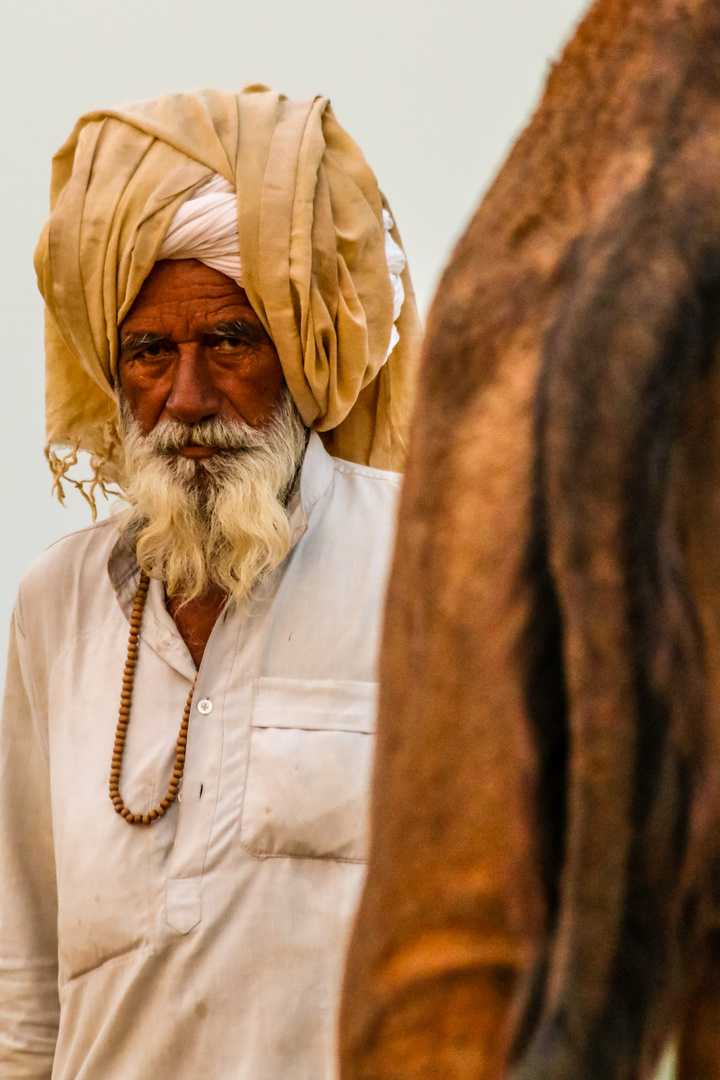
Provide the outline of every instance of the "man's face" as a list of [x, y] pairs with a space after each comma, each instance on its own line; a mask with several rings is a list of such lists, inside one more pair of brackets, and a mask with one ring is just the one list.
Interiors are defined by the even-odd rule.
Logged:
[[158, 261], [120, 328], [119, 374], [122, 396], [119, 424], [125, 459], [124, 495], [128, 505], [121, 527], [131, 536], [141, 568], [163, 579], [169, 596], [190, 600], [214, 586], [243, 604], [253, 587], [286, 557], [293, 539], [284, 504], [303, 460], [308, 433], [286, 387], [277, 353], [240, 287], [224, 275], [195, 260]]
[[[142, 435], [147, 435], [160, 421], [173, 420], [192, 425], [211, 418], [261, 427], [273, 417], [281, 398], [285, 383], [277, 352], [241, 288], [232, 279], [194, 259], [159, 261], [150, 272], [120, 329], [119, 377], [122, 390]], [[184, 457], [199, 459], [213, 456], [214, 447], [189, 445], [177, 451]]]

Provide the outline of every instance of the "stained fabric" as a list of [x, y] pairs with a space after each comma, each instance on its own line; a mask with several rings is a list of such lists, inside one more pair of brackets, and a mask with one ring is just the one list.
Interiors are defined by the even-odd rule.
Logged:
[[[394, 303], [384, 244], [383, 210], [390, 210], [360, 149], [338, 123], [327, 98], [296, 102], [257, 84], [233, 93], [211, 90], [164, 96], [150, 102], [86, 114], [53, 160], [50, 215], [34, 256], [39, 286], [46, 303], [46, 432], [53, 470], [61, 477], [67, 465], [52, 449], [59, 446], [90, 451], [98, 480], [122, 480], [122, 461], [115, 424], [118, 329], [157, 258], [166, 233], [180, 205], [217, 173], [236, 189], [243, 288], [278, 351], [286, 381], [305, 423], [320, 432], [331, 455], [395, 472], [402, 467], [420, 333], [417, 309], [407, 267], [402, 271], [403, 305], [397, 325], [399, 340], [386, 362], [393, 327]], [[393, 224], [392, 235], [398, 246], [401, 240]]]

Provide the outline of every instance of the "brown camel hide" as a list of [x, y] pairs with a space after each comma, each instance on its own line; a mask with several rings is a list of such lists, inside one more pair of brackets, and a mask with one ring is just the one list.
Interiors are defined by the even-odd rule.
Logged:
[[668, 1039], [678, 1037], [680, 1080], [720, 1079], [720, 365], [716, 359], [720, 297], [720, 0], [598, 0], [550, 76], [544, 98], [454, 253], [431, 312], [389, 596], [381, 668], [381, 694], [369, 874], [348, 961], [341, 1031], [342, 1080], [632, 1080], [651, 1077]]

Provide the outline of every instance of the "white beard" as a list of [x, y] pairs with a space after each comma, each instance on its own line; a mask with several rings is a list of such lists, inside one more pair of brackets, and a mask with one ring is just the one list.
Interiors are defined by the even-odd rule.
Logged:
[[[202, 594], [209, 586], [218, 586], [241, 606], [254, 586], [280, 564], [291, 548], [291, 533], [285, 504], [304, 456], [308, 434], [287, 388], [273, 419], [261, 428], [214, 419], [190, 426], [177, 421], [163, 421], [144, 437], [125, 400], [121, 403], [120, 430], [125, 456], [124, 497], [129, 506], [119, 516], [119, 529], [134, 544], [141, 570], [164, 581], [168, 595], [186, 602]], [[209, 458], [191, 460], [173, 452], [189, 442], [222, 448]]]

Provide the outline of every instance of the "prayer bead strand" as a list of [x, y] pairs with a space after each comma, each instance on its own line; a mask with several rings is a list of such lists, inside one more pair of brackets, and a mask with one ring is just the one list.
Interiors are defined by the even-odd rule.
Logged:
[[176, 744], [176, 754], [172, 775], [166, 796], [157, 807], [144, 814], [135, 814], [126, 807], [120, 794], [119, 785], [127, 731], [129, 721], [135, 668], [138, 654], [138, 642], [142, 618], [149, 587], [149, 579], [145, 574], [141, 574], [130, 620], [130, 631], [126, 662], [123, 674], [119, 715], [113, 751], [109, 787], [110, 798], [116, 811], [129, 825], [148, 825], [164, 816], [170, 805], [176, 800], [184, 768], [189, 720], [195, 686], [193, 682], [185, 707]]

